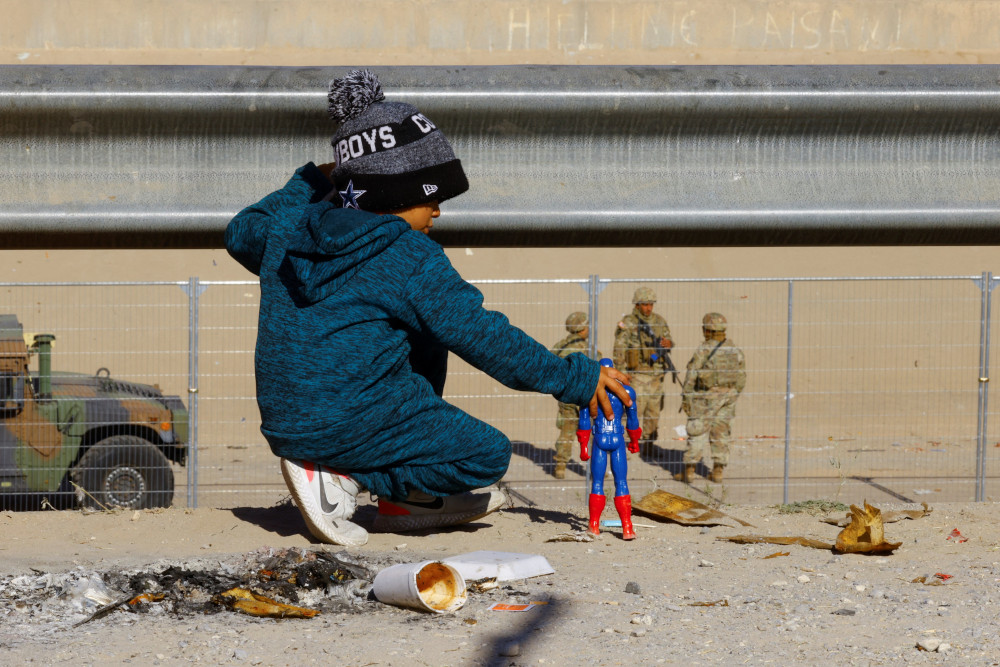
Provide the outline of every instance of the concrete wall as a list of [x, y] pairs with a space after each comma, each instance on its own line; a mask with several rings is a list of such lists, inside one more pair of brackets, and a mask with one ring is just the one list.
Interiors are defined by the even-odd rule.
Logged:
[[502, 2], [491, 0], [387, 0], [311, 2], [283, 0], [0, 0], [0, 63], [55, 64], [403, 65], [410, 64], [713, 64], [996, 63], [1000, 54], [1000, 2], [975, 0], [525, 0]]

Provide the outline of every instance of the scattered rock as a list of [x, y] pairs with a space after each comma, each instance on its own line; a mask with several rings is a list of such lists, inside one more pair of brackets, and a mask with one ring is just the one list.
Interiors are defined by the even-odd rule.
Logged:
[[515, 642], [510, 642], [502, 645], [498, 654], [498, 655], [506, 657], [513, 657], [521, 655], [521, 648], [519, 643]]
[[938, 651], [942, 642], [936, 638], [925, 638], [917, 641], [916, 647], [920, 650], [931, 652]]
[[714, 567], [715, 565], [714, 563], [707, 560], [702, 559], [699, 563], [699, 567]]
[[626, 584], [625, 588], [625, 592], [630, 594], [641, 595], [641, 589], [638, 583], [633, 581], [631, 581]]

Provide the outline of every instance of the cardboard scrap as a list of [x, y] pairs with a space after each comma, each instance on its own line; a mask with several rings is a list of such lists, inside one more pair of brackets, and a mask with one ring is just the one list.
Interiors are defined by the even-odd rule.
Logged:
[[661, 490], [656, 490], [642, 498], [639, 502], [632, 505], [633, 511], [653, 518], [669, 520], [683, 525], [696, 526], [704, 526], [727, 525], [727, 522], [735, 522], [752, 528], [752, 524], [720, 512], [698, 502]]
[[880, 510], [864, 502], [864, 510], [855, 505], [850, 506], [852, 514], [852, 522], [839, 533], [835, 545], [835, 550], [842, 553], [877, 553], [884, 554], [891, 553], [900, 546], [903, 542], [891, 543], [885, 541], [883, 523]]
[[[913, 520], [927, 516], [933, 511], [926, 503], [922, 503], [923, 510], [910, 510], [890, 511], [882, 514], [882, 523], [892, 523], [907, 519]], [[841, 527], [845, 527], [850, 524], [853, 518], [853, 514], [849, 513], [845, 516], [840, 518], [827, 517], [820, 520], [823, 522]]]
[[810, 538], [798, 536], [791, 536], [787, 537], [779, 536], [775, 537], [767, 536], [745, 535], [737, 535], [735, 536], [728, 536], [718, 537], [717, 540], [729, 541], [742, 544], [750, 544], [763, 543], [785, 545], [790, 545], [794, 544], [814, 548], [821, 549], [832, 550], [834, 545]]

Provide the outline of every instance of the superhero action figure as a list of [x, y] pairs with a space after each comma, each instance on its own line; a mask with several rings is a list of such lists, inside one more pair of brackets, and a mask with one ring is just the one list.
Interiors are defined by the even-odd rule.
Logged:
[[[631, 519], [631, 501], [627, 481], [627, 456], [622, 424], [623, 404], [618, 398], [608, 393], [614, 416], [609, 421], [600, 410], [592, 426], [589, 410], [581, 409], [578, 423], [577, 438], [581, 448], [580, 457], [582, 461], [590, 460], [592, 481], [591, 493], [589, 497], [589, 533], [596, 535], [600, 533], [600, 518], [605, 506], [604, 479], [609, 458], [615, 485], [615, 505], [621, 519], [623, 539], [630, 540], [636, 538]], [[642, 432], [639, 424], [635, 390], [624, 384], [632, 403], [627, 409], [626, 429], [629, 436], [627, 451], [636, 454], [639, 450], [639, 439]], [[614, 368], [612, 359], [603, 358], [599, 364], [604, 367]], [[594, 448], [592, 459], [588, 446], [592, 430], [594, 434]]]

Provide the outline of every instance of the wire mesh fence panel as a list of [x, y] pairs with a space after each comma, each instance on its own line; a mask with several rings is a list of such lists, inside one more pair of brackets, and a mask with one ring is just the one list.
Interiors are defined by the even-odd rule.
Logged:
[[[625, 317], [638, 312], [632, 300], [640, 288], [651, 288], [657, 298], [652, 311], [667, 320], [673, 345], [669, 353], [677, 373], [663, 372], [661, 383], [653, 383], [652, 413], [647, 407], [647, 425], [651, 418], [656, 425], [654, 442], [629, 459], [630, 491], [639, 496], [658, 488], [688, 491], [672, 478], [683, 469], [687, 437], [687, 415], [681, 411], [682, 387], [689, 361], [705, 338], [702, 331], [703, 316], [716, 311], [727, 319], [726, 337], [743, 351], [746, 361], [747, 382], [735, 405], [735, 417], [731, 422], [730, 460], [723, 485], [707, 490], [711, 495], [731, 501], [758, 501], [762, 493], [770, 498], [774, 484], [780, 484], [783, 473], [785, 418], [785, 385], [787, 365], [788, 295], [787, 283], [772, 281], [750, 281], [610, 280], [600, 294], [599, 346], [614, 353], [616, 335], [630, 326]], [[623, 338], [617, 357], [622, 370], [635, 374], [622, 351], [627, 344]], [[703, 460], [696, 469], [700, 481], [712, 469], [713, 460]], [[657, 420], [655, 393], [662, 392], [662, 406]], [[653, 437], [649, 427], [642, 438]]]
[[189, 301], [180, 283], [71, 283], [19, 284], [1, 284], [0, 332], [0, 497], [6, 507], [31, 509], [74, 506], [139, 508], [165, 506], [184, 498], [190, 421], [186, 407], [188, 379]]
[[[637, 280], [598, 279], [473, 281], [491, 307], [550, 349], [567, 335], [566, 317], [577, 310], [590, 314], [592, 353], [616, 359], [615, 338], [640, 286], [655, 291], [654, 310], [669, 323], [677, 381], [666, 371], [654, 440], [629, 459], [630, 491], [637, 497], [660, 487], [704, 500], [765, 503], [811, 499], [928, 502], [995, 498], [1000, 465], [1000, 418], [995, 391], [980, 415], [988, 385], [980, 369], [982, 348], [1000, 315], [993, 311], [984, 329], [985, 283], [975, 276], [943, 278]], [[190, 281], [173, 283], [84, 283], [0, 284], [5, 301], [0, 311], [0, 493], [6, 507], [75, 506], [79, 495], [90, 506], [197, 505], [215, 507], [272, 504], [288, 496], [278, 465], [260, 431], [253, 362], [260, 294], [256, 281]], [[509, 389], [452, 354], [444, 399], [503, 431], [513, 441], [513, 456], [503, 484], [534, 502], [583, 502], [589, 466], [580, 463], [575, 441], [565, 479], [553, 478], [558, 403], [550, 396]], [[706, 480], [713, 461], [703, 458], [693, 485], [676, 482], [688, 443], [686, 414], [679, 411], [686, 366], [704, 337], [701, 317], [712, 311], [727, 318], [726, 336], [744, 351], [748, 378], [731, 423], [730, 459], [721, 484]], [[198, 437], [192, 457], [187, 443]], [[1000, 361], [990, 355], [991, 372]]]
[[204, 282], [199, 305], [199, 416], [198, 505], [214, 507], [232, 507], [246, 505], [270, 505], [288, 494], [280, 472], [278, 459], [272, 454], [260, 431], [260, 416], [256, 401], [254, 358], [260, 298], [260, 286], [256, 281]]
[[[983, 479], [980, 500], [995, 501], [1000, 500], [1000, 436], [1000, 387], [993, 387], [991, 392], [989, 378], [996, 377], [1000, 369], [1000, 354], [996, 353], [997, 336], [1000, 332], [1000, 310], [995, 303], [991, 302], [990, 325], [986, 333], [989, 337], [987, 373], [979, 383], [987, 397], [986, 410], [982, 440], [981, 462]], [[991, 276], [988, 283], [990, 295], [996, 294], [995, 289], [1000, 283], [1000, 279]]]

